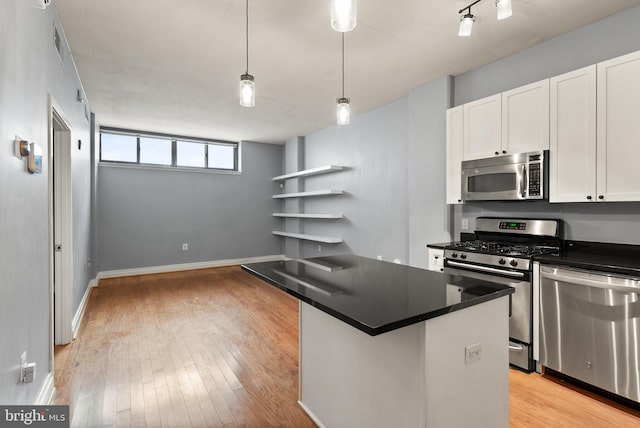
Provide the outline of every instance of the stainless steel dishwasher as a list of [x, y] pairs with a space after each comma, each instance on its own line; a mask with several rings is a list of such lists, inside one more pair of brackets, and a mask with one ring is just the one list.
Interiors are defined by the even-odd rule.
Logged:
[[626, 277], [608, 273], [553, 266], [542, 266], [540, 292], [540, 362], [545, 366], [561, 373], [640, 403], [640, 278]]

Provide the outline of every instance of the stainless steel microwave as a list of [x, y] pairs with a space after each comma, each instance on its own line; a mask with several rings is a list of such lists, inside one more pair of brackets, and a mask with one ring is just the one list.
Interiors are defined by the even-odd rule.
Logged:
[[519, 200], [532, 200], [545, 199], [547, 195], [547, 168], [548, 163], [547, 159], [548, 151], [540, 151], [500, 156], [483, 159], [462, 161], [462, 201]]

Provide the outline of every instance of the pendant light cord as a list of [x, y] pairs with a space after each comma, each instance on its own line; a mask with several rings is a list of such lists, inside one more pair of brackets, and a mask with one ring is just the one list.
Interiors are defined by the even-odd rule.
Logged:
[[345, 70], [344, 61], [345, 56], [344, 53], [344, 32], [341, 33], [342, 37], [342, 98], [344, 98], [344, 92], [345, 94], [344, 87], [345, 80], [344, 75], [344, 68]]
[[246, 8], [245, 12], [246, 22], [246, 69], [245, 74], [248, 74], [249, 56], [249, 19], [248, 4], [248, 0], [246, 0]]

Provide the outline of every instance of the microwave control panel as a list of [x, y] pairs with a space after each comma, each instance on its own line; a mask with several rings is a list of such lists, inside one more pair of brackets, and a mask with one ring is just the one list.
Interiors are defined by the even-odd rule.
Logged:
[[541, 165], [540, 161], [535, 163], [530, 163], [528, 168], [529, 172], [528, 179], [528, 193], [529, 197], [541, 196]]

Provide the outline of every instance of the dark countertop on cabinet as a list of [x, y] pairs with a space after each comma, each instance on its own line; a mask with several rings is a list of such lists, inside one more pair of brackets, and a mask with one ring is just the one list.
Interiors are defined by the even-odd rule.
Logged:
[[566, 241], [564, 251], [558, 254], [552, 254], [534, 257], [539, 263], [561, 265], [571, 267], [631, 276], [640, 277], [640, 245], [633, 245], [577, 241]]
[[514, 292], [513, 288], [480, 280], [468, 281], [459, 281], [442, 273], [351, 255], [338, 255], [306, 259], [257, 263], [242, 265], [242, 269], [313, 306], [372, 336], [387, 332], [508, 295]]

